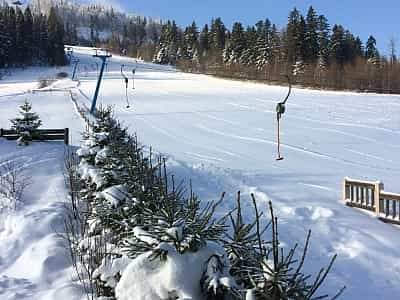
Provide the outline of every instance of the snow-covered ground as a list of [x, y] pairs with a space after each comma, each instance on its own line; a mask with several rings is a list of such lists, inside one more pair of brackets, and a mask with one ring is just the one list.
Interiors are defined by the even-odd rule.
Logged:
[[[387, 191], [400, 192], [400, 96], [394, 96], [294, 89], [282, 121], [282, 153], [285, 159], [279, 162], [275, 161], [275, 104], [285, 96], [287, 88], [244, 82], [223, 80], [201, 75], [184, 74], [167, 67], [143, 63], [121, 57], [113, 57], [108, 65], [97, 104], [115, 105], [116, 116], [133, 132], [137, 131], [141, 142], [170, 157], [169, 170], [182, 178], [191, 178], [196, 192], [205, 200], [216, 199], [222, 191], [228, 192], [221, 213], [234, 206], [234, 194], [240, 189], [248, 201], [247, 211], [251, 213], [249, 193], [254, 192], [264, 211], [268, 200], [272, 200], [281, 223], [281, 238], [288, 243], [303, 242], [307, 230], [312, 229], [311, 248], [306, 266], [307, 271], [314, 273], [322, 266], [327, 264], [333, 254], [338, 253], [339, 257], [323, 289], [332, 293], [344, 284], [348, 287], [341, 299], [397, 299], [400, 292], [400, 241], [399, 228], [377, 221], [373, 216], [345, 206], [341, 199], [341, 185], [344, 176], [372, 180], [383, 180]], [[42, 118], [46, 127], [70, 127], [74, 145], [78, 144], [82, 124], [75, 111], [66, 89], [73, 87], [74, 93], [89, 106], [96, 82], [98, 59], [92, 57], [88, 49], [76, 48], [74, 52], [80, 59], [79, 84], [65, 80], [56, 84], [58, 91], [21, 94], [35, 87], [36, 77], [45, 76], [37, 71], [20, 71], [0, 82], [0, 127], [9, 127], [9, 119], [15, 116], [18, 105], [29, 95], [35, 109]], [[27, 258], [25, 253], [31, 244], [46, 245], [44, 238], [29, 233], [31, 228], [5, 230], [0, 228], [0, 299], [7, 290], [6, 299], [24, 299], [10, 296], [19, 284], [34, 294], [30, 299], [41, 298], [40, 290], [58, 290], [47, 283], [50, 279], [41, 278], [38, 266], [29, 266], [30, 273], [19, 263]], [[29, 214], [51, 206], [58, 215], [63, 211], [55, 206], [62, 202], [63, 194], [62, 180], [54, 182], [61, 174], [55, 163], [62, 164], [63, 147], [41, 144], [15, 150], [31, 152], [39, 162], [49, 156], [54, 159], [42, 163], [43, 170], [33, 169], [40, 174], [37, 178], [46, 188], [54, 184], [61, 192], [53, 192], [49, 198], [43, 195], [44, 188], [33, 190], [27, 205], [11, 218], [21, 227], [18, 216], [23, 215], [29, 220]], [[131, 107], [126, 108], [124, 83], [120, 73], [121, 64], [126, 64], [126, 73], [131, 79], [131, 69], [137, 66], [134, 91], [131, 82], [128, 90]], [[11, 144], [0, 140], [0, 158], [10, 155]], [[29, 236], [27, 245], [19, 238], [21, 229]], [[50, 236], [52, 231], [48, 228], [40, 231]], [[13, 239], [18, 245], [13, 247], [14, 251], [9, 255]], [[60, 70], [42, 69], [45, 74]], [[37, 250], [43, 256], [48, 252]], [[5, 235], [7, 246], [3, 247]]]
[[[58, 235], [63, 233], [64, 211], [67, 195], [63, 175], [63, 164], [65, 148], [63, 141], [33, 143], [26, 147], [17, 145], [15, 141], [7, 141], [0, 138], [0, 165], [6, 161], [13, 161], [24, 164], [31, 179], [31, 183], [27, 188], [23, 197], [23, 202], [14, 213], [0, 213], [0, 299], [4, 300], [39, 299], [47, 300], [62, 299], [80, 299], [83, 295], [79, 286], [72, 281], [74, 274], [64, 240]], [[10, 118], [16, 117], [18, 113], [18, 107], [26, 98], [33, 103], [33, 110], [39, 114], [44, 123], [43, 128], [63, 128], [68, 127], [72, 128], [73, 143], [78, 144], [83, 123], [71, 104], [69, 93], [64, 91], [44, 92], [33, 91], [37, 86], [37, 78], [53, 76], [61, 70], [53, 69], [34, 68], [24, 71], [14, 71], [15, 75], [11, 76], [0, 82], [0, 128], [10, 128]], [[68, 79], [58, 83], [55, 88], [60, 89], [69, 87], [71, 83]]]

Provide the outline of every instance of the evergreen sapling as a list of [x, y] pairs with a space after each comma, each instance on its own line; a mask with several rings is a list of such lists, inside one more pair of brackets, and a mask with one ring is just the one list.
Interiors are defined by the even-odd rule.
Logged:
[[39, 117], [36, 113], [31, 111], [33, 106], [26, 100], [25, 100], [24, 104], [20, 106], [20, 110], [19, 112], [21, 116], [11, 120], [12, 128], [18, 133], [19, 137], [17, 141], [19, 145], [28, 145], [31, 140], [35, 137], [38, 137], [37, 129], [43, 124]]

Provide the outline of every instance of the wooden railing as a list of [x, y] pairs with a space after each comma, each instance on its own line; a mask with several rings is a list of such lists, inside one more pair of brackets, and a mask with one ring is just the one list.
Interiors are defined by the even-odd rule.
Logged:
[[379, 219], [385, 222], [400, 224], [400, 194], [385, 192], [383, 183], [379, 182], [375, 182], [356, 180], [348, 178], [345, 178], [343, 182], [343, 199], [348, 206], [364, 209], [374, 212]]
[[[69, 130], [70, 129], [67, 128], [63, 129], [39, 129], [35, 130], [35, 133], [37, 133], [37, 137], [33, 139], [38, 140], [63, 140], [66, 145], [70, 144], [69, 143]], [[19, 134], [14, 130], [10, 129], [4, 129], [0, 128], [0, 137], [3, 137], [9, 140], [16, 140], [19, 138]]]

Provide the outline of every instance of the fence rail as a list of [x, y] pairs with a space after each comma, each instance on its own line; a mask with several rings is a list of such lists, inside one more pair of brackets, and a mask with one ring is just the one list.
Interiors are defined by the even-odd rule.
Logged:
[[343, 185], [343, 199], [349, 207], [355, 207], [375, 212], [376, 216], [381, 220], [389, 223], [400, 224], [400, 194], [392, 193], [384, 191], [384, 184], [380, 182], [374, 182], [357, 180], [348, 178], [344, 178]]
[[[65, 128], [63, 129], [39, 129], [35, 130], [35, 133], [38, 133], [37, 138], [34, 139], [36, 140], [63, 140], [66, 145], [70, 144], [69, 143], [69, 128]], [[9, 140], [16, 140], [19, 138], [19, 134], [14, 130], [10, 129], [6, 129], [0, 128], [0, 137], [3, 137]]]

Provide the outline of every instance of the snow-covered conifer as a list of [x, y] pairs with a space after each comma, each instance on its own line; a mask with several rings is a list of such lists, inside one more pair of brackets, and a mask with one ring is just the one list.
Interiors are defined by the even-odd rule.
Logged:
[[21, 144], [27, 145], [37, 133], [35, 131], [41, 126], [42, 122], [39, 117], [36, 113], [31, 111], [33, 106], [26, 100], [20, 107], [20, 112], [21, 117], [18, 117], [11, 120], [12, 127], [19, 135], [18, 143]]

